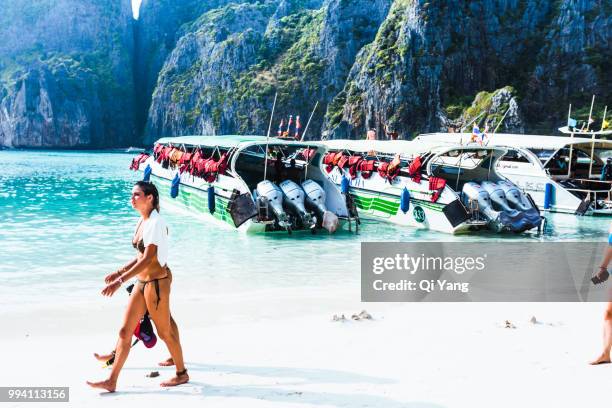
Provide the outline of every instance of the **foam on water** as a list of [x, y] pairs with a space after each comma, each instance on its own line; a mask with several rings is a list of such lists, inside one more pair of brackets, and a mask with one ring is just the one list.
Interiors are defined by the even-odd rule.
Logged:
[[[0, 311], [28, 305], [39, 307], [51, 302], [55, 303], [84, 301], [101, 291], [103, 277], [135, 256], [130, 240], [138, 216], [128, 203], [132, 184], [139, 179], [140, 174], [127, 170], [133, 155], [99, 152], [0, 151], [0, 281]], [[171, 229], [171, 246], [170, 264], [185, 296], [191, 297], [216, 296], [225, 292], [248, 293], [283, 288], [323, 288], [344, 283], [357, 287], [354, 295], [358, 298], [360, 241], [502, 241], [506, 240], [557, 241], [602, 241], [606, 239], [610, 219], [603, 217], [579, 217], [561, 214], [548, 215], [548, 233], [542, 236], [534, 234], [507, 235], [487, 234], [455, 236], [429, 231], [411, 229], [372, 221], [363, 221], [359, 235], [343, 232], [335, 234], [297, 234], [247, 235], [200, 220], [164, 204], [172, 198], [162, 196], [162, 212]]]

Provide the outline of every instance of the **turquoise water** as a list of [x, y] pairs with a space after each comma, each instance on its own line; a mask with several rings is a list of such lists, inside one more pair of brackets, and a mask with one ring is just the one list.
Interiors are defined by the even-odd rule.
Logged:
[[[134, 256], [131, 238], [138, 216], [128, 203], [132, 185], [141, 174], [128, 170], [132, 154], [97, 152], [34, 151], [0, 151], [0, 282], [0, 311], [15, 305], [84, 301], [102, 288], [101, 277], [117, 268]], [[509, 240], [554, 241], [605, 241], [610, 219], [602, 217], [578, 217], [562, 214], [548, 215], [548, 228], [546, 234], [502, 235], [490, 234], [455, 236], [428, 231], [422, 231], [364, 220], [358, 235], [345, 232], [334, 234], [299, 234], [245, 235], [195, 218], [164, 203], [172, 198], [162, 196], [162, 212], [170, 227], [172, 244], [170, 258], [175, 275], [189, 283], [190, 296], [204, 296], [228, 291], [245, 293], [281, 288], [316, 288], [343, 283], [358, 286], [360, 241], [481, 241], [485, 242]]]

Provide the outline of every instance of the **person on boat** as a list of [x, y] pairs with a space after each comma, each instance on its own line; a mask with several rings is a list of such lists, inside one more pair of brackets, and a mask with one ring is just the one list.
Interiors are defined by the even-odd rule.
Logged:
[[605, 181], [612, 181], [612, 157], [608, 157], [606, 160], [606, 164], [603, 166], [600, 178], [600, 180]]
[[[609, 363], [611, 362], [610, 354], [612, 346], [612, 302], [607, 302], [607, 303], [604, 315], [603, 340], [603, 349], [599, 357], [589, 363], [595, 365]], [[608, 267], [612, 259], [612, 224], [611, 224], [608, 237], [608, 244], [604, 252], [602, 263], [600, 265], [599, 270], [592, 279], [594, 284], [598, 284], [607, 280], [609, 276]]]
[[389, 128], [386, 124], [384, 128], [385, 132], [385, 133], [389, 140], [398, 140], [399, 135], [398, 132], [393, 129], [389, 129]]
[[177, 333], [172, 330], [169, 302], [171, 276], [167, 265], [168, 251], [168, 230], [165, 222], [159, 213], [159, 194], [154, 184], [140, 181], [133, 186], [131, 200], [132, 207], [141, 214], [136, 230], [137, 241], [133, 244], [141, 254], [135, 263], [130, 263], [127, 271], [109, 274], [104, 278], [107, 284], [101, 292], [103, 296], [112, 296], [126, 280], [134, 277], [138, 279], [126, 309], [116, 348], [115, 359], [109, 379], [97, 382], [86, 382], [92, 387], [114, 392], [120, 372], [130, 352], [132, 334], [140, 320], [147, 310], [157, 329], [158, 335], [166, 344], [177, 370], [175, 376], [159, 385], [166, 387], [187, 383], [190, 380], [184, 365], [181, 345]]

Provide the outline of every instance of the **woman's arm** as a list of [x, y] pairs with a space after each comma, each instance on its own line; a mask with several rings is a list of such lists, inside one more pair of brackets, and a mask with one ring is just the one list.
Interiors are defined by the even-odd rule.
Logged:
[[600, 266], [600, 268], [604, 268], [607, 269], [609, 264], [612, 259], [612, 245], [608, 245], [606, 248], [606, 250], [604, 252], [604, 257], [602, 262]]
[[120, 287], [123, 282], [137, 275], [148, 268], [152, 263], [157, 261], [157, 246], [154, 244], [150, 244], [145, 249], [143, 256], [139, 259], [135, 259], [134, 262], [128, 271], [124, 272], [111, 283], [110, 283], [103, 289], [102, 294], [105, 296], [112, 296], [116, 290]]
[[107, 275], [105, 278], [105, 283], [109, 284], [118, 279], [123, 273], [128, 271], [130, 269], [137, 263], [138, 259], [139, 258], [135, 258], [116, 271], [112, 273]]

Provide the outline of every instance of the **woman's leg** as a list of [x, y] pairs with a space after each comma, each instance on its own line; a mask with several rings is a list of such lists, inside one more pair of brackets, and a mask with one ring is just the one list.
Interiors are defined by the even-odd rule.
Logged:
[[115, 359], [110, 376], [107, 380], [98, 382], [87, 382], [91, 387], [104, 389], [110, 392], [114, 392], [116, 388], [116, 384], [120, 371], [128, 356], [131, 346], [131, 341], [133, 333], [139, 321], [146, 311], [145, 300], [137, 285], [134, 292], [130, 297], [121, 328], [119, 332], [119, 337], [116, 348]]
[[603, 335], [603, 349], [601, 355], [597, 359], [593, 360], [590, 364], [594, 365], [598, 364], [611, 363], [610, 352], [612, 345], [612, 302], [608, 302], [607, 305], [604, 316]]
[[[180, 339], [179, 334], [178, 327], [175, 321], [171, 315], [170, 317], [171, 328], [180, 344]], [[165, 360], [157, 364], [160, 366], [173, 366], [174, 364], [172, 357], [170, 357]], [[165, 267], [166, 271], [168, 275], [168, 279], [172, 284], [172, 273], [169, 267]]]
[[[171, 315], [170, 318], [171, 329], [173, 333], [179, 342], [180, 344], [180, 339], [179, 334], [178, 327], [175, 321]], [[174, 365], [174, 361], [171, 356], [165, 360], [157, 364], [160, 366], [172, 366]]]
[[172, 330], [170, 310], [169, 308], [170, 286], [170, 279], [158, 279], [159, 289], [159, 303], [155, 287], [154, 282], [150, 283], [145, 290], [145, 299], [148, 311], [156, 327], [160, 339], [164, 341], [176, 366], [177, 372], [182, 374], [174, 377], [169, 380], [162, 383], [161, 386], [174, 386], [188, 382], [189, 378], [186, 372], [184, 364], [181, 345], [178, 336], [178, 331]]

